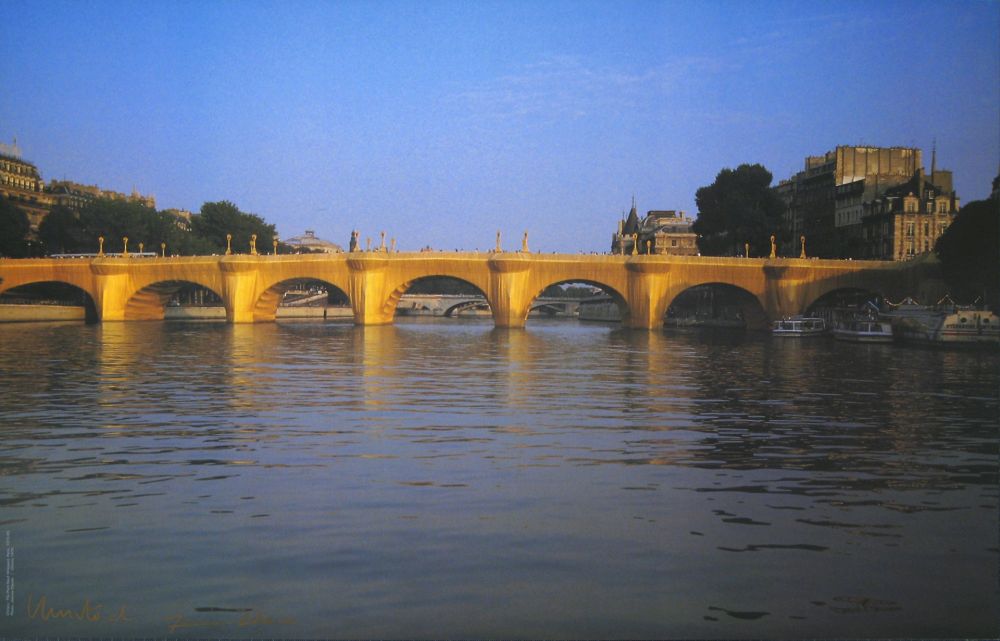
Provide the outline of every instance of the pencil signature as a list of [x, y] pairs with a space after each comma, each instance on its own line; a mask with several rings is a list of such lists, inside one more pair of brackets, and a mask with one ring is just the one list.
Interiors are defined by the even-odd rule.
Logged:
[[50, 604], [46, 595], [42, 595], [35, 601], [33, 595], [29, 595], [27, 601], [27, 610], [29, 619], [45, 621], [56, 619], [67, 619], [77, 621], [93, 623], [105, 622], [110, 623], [120, 623], [129, 621], [125, 605], [120, 605], [117, 609], [113, 607], [109, 608], [98, 602], [92, 603], [89, 597], [85, 598], [79, 608], [69, 608], [55, 607]]

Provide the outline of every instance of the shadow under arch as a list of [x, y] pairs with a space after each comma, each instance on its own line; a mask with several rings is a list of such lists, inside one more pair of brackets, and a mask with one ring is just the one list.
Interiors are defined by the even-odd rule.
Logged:
[[[345, 288], [325, 279], [312, 277], [299, 277], [281, 280], [273, 284], [261, 293], [254, 305], [253, 316], [255, 322], [274, 321], [277, 315], [277, 311], [284, 301], [286, 305], [298, 307], [322, 307], [325, 311], [326, 307], [342, 307], [351, 305], [350, 297]], [[294, 293], [294, 298], [286, 302], [286, 296]]]
[[[383, 311], [390, 319], [394, 319], [397, 314], [454, 317], [466, 310], [488, 310], [492, 313], [492, 308], [486, 295], [479, 287], [467, 280], [454, 276], [442, 274], [430, 274], [402, 283], [387, 298]], [[406, 294], [427, 296], [429, 300], [406, 308], [403, 298]]]
[[750, 291], [733, 284], [717, 282], [709, 282], [694, 285], [683, 290], [667, 303], [663, 318], [665, 327], [708, 327], [759, 330], [766, 330], [770, 324], [763, 305], [759, 298]]
[[[586, 318], [580, 317], [585, 320], [621, 321], [623, 325], [627, 324], [630, 314], [629, 306], [624, 296], [614, 288], [600, 281], [584, 279], [574, 279], [570, 278], [548, 283], [533, 296], [525, 312], [525, 323], [532, 313], [547, 305], [554, 305], [551, 301], [539, 302], [538, 299], [544, 297], [547, 292], [553, 292], [557, 288], [563, 291], [551, 298], [565, 298], [567, 303], [577, 303], [581, 314], [588, 314], [593, 311], [593, 317]], [[592, 289], [589, 296], [576, 296], [568, 295], [574, 288], [564, 288], [565, 285], [574, 286], [581, 286]], [[604, 294], [599, 294], [593, 289], [600, 290]], [[588, 310], [587, 306], [592, 306], [593, 310]]]
[[53, 280], [47, 280], [21, 284], [5, 289], [0, 282], [0, 305], [21, 306], [13, 315], [14, 320], [80, 320], [80, 313], [65, 308], [83, 308], [82, 320], [89, 324], [99, 322], [99, 317], [95, 301], [89, 292], [79, 286], [65, 281]]
[[878, 307], [885, 301], [884, 295], [880, 292], [870, 289], [858, 287], [838, 287], [825, 292], [813, 300], [805, 309], [806, 315], [818, 315], [824, 317], [828, 322], [832, 322], [845, 315], [849, 315], [862, 309], [866, 304], [871, 303]]
[[224, 304], [219, 292], [198, 282], [185, 280], [167, 280], [154, 282], [143, 287], [131, 295], [126, 302], [124, 313], [124, 320], [161, 320], [165, 318], [167, 305], [173, 301], [182, 306], [185, 302], [188, 306], [207, 307], [218, 307]]

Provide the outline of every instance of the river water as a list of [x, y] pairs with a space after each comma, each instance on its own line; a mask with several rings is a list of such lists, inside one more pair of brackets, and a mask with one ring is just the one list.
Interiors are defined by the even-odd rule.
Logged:
[[305, 321], [233, 326], [221, 323], [22, 324], [0, 326], [0, 529], [7, 559], [0, 636], [370, 638], [856, 637], [995, 636], [1000, 632], [998, 581], [998, 354], [845, 344], [823, 339], [773, 339], [767, 335], [625, 331], [609, 325], [531, 320], [526, 330], [496, 330], [488, 320], [408, 321], [380, 328]]

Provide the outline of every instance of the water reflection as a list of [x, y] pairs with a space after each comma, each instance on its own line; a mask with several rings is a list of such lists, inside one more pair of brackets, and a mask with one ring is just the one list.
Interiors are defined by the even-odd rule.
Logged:
[[[997, 355], [769, 339], [748, 334], [630, 332], [609, 327], [538, 321], [525, 331], [497, 330], [487, 321], [417, 322], [378, 327], [302, 322], [253, 325], [142, 323], [0, 326], [1, 518], [17, 552], [18, 610], [7, 627], [19, 635], [296, 637], [529, 636], [533, 637], [922, 636], [981, 636], [997, 632]], [[27, 615], [27, 595], [78, 609], [85, 599], [127, 609], [129, 622], [104, 620], [83, 631], [67, 620], [42, 622]]]

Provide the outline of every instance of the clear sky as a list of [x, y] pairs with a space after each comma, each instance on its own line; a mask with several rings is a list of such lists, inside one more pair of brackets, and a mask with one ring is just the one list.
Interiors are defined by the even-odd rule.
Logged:
[[16, 143], [47, 180], [54, 178], [155, 195], [158, 207], [196, 210], [206, 201], [227, 200], [274, 223], [285, 238], [309, 229], [345, 246], [353, 227], [375, 240], [382, 229], [403, 248], [489, 249], [502, 229], [506, 248], [518, 248], [525, 229], [533, 251], [607, 251], [618, 220], [635, 195], [638, 209], [695, 209], [694, 194], [723, 168], [759, 161], [780, 180], [801, 169], [804, 157], [851, 144], [922, 147], [929, 170], [931, 144], [937, 140], [938, 167], [952, 169], [962, 202], [985, 198], [1000, 167], [1000, 4], [994, 1], [764, 2], [445, 2], [169, 1], [145, 2], [4, 0], [0, 25], [0, 142]]

